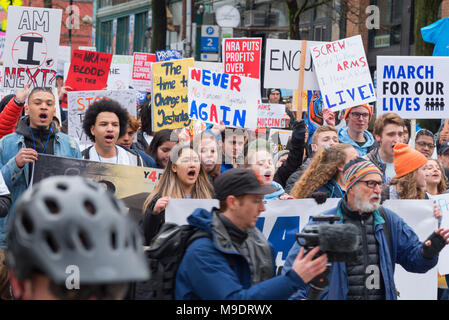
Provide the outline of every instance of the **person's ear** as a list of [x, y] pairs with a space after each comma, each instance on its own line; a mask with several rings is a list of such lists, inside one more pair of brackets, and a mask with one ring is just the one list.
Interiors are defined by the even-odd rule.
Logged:
[[233, 209], [236, 207], [238, 200], [235, 196], [231, 195], [226, 198], [226, 203], [228, 208], [232, 210]]
[[317, 144], [312, 143], [311, 145], [310, 143], [311, 149], [314, 153], [315, 152], [319, 149], [318, 148]]
[[379, 135], [375, 134], [374, 135], [375, 140], [379, 143], [381, 142], [381, 137]]
[[172, 172], [175, 173], [177, 172], [177, 168], [176, 164], [173, 163], [171, 167]]

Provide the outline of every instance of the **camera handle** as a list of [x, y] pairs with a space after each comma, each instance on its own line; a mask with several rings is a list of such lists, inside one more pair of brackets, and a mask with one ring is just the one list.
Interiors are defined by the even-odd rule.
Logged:
[[319, 300], [319, 297], [321, 293], [324, 289], [329, 283], [328, 276], [330, 272], [331, 268], [331, 265], [332, 264], [328, 263], [324, 272], [318, 275], [308, 283], [310, 287], [308, 294], [308, 300]]

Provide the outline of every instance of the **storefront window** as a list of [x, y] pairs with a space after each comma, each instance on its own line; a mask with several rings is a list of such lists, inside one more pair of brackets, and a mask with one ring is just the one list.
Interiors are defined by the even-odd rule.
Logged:
[[402, 10], [402, 0], [378, 0], [373, 3], [379, 7], [380, 19], [380, 29], [372, 29], [372, 40], [370, 44], [372, 48], [388, 47], [393, 45], [400, 44], [401, 32]]

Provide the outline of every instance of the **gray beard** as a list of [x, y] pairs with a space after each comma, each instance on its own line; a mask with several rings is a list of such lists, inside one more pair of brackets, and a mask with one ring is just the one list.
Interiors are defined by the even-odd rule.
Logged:
[[364, 213], [374, 212], [375, 211], [379, 208], [380, 204], [380, 198], [379, 201], [377, 203], [373, 204], [372, 204], [368, 201], [363, 201], [356, 195], [354, 199], [354, 203], [358, 210]]

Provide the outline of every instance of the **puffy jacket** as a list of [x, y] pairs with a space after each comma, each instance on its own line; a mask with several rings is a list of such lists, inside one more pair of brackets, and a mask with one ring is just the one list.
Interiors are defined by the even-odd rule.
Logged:
[[[298, 289], [301, 282], [300, 277], [292, 270], [282, 275], [251, 285], [251, 274], [249, 265], [244, 257], [235, 251], [230, 238], [227, 232], [221, 232], [219, 228], [215, 227], [219, 221], [216, 209], [209, 211], [202, 209], [196, 209], [188, 218], [189, 224], [202, 229], [211, 234], [211, 238], [206, 237], [195, 240], [188, 248], [179, 266], [176, 277], [175, 292], [175, 299], [194, 300], [203, 299], [222, 300], [226, 299], [237, 300], [262, 300], [266, 299], [277, 300], [286, 299]], [[248, 240], [259, 242], [263, 236], [257, 228], [253, 228], [248, 231]], [[275, 270], [273, 265], [273, 276]]]
[[15, 127], [21, 115], [24, 106], [19, 106], [15, 101], [14, 96], [12, 98], [7, 104], [3, 110], [0, 114], [0, 138], [4, 137], [4, 136], [14, 132]]
[[327, 183], [316, 189], [313, 193], [318, 192], [322, 192], [327, 193], [329, 198], [343, 198], [345, 195], [345, 193], [338, 184], [335, 179], [331, 178]]
[[[390, 252], [384, 232], [383, 225], [385, 221], [377, 210], [374, 213], [374, 229], [375, 237], [379, 245], [380, 268], [384, 282], [386, 299], [389, 300], [397, 300], [397, 295], [394, 280], [394, 271], [396, 262], [409, 272], [425, 273], [436, 265], [438, 261], [438, 255], [432, 259], [425, 259], [421, 254], [422, 244], [414, 231], [405, 223], [405, 221], [392, 211], [385, 208], [385, 213], [388, 220], [392, 254]], [[348, 289], [348, 281], [345, 264], [341, 262], [337, 263], [333, 262], [328, 278], [329, 284], [320, 295], [320, 299], [335, 300], [346, 300]], [[296, 256], [300, 250], [300, 247], [296, 241], [289, 253], [282, 272], [289, 272], [292, 264]], [[290, 299], [303, 299], [307, 298], [309, 286], [303, 282], [301, 288]], [[340, 210], [341, 200], [336, 208], [330, 209], [322, 214], [333, 215], [337, 214], [343, 217]], [[310, 224], [314, 224], [318, 222], [310, 222]], [[393, 256], [394, 262], [390, 261]], [[341, 220], [336, 223], [343, 223]]]
[[[31, 169], [30, 164], [26, 164], [23, 168], [18, 168], [15, 161], [15, 157], [19, 150], [26, 147], [23, 135], [15, 132], [0, 139], [0, 159], [1, 171], [6, 184], [10, 192], [12, 200], [12, 204], [7, 216], [0, 219], [0, 249], [7, 249], [6, 238], [9, 224], [13, 216], [16, 201], [20, 196], [28, 187], [30, 183], [29, 179]], [[52, 123], [52, 129], [55, 133], [54, 146], [54, 155], [59, 156], [75, 158], [81, 158], [81, 153], [77, 142], [71, 137], [63, 133], [57, 131], [56, 127]], [[27, 126], [27, 117], [23, 117], [19, 122], [19, 126]]]
[[373, 136], [369, 131], [365, 130], [364, 132], [364, 136], [366, 140], [365, 144], [362, 146], [360, 146], [349, 136], [348, 131], [348, 127], [346, 127], [338, 129], [339, 142], [348, 144], [354, 147], [358, 152], [361, 157], [365, 155], [369, 152], [374, 148], [376, 147], [375, 145], [375, 141]]
[[274, 181], [273, 181], [271, 185], [277, 187], [278, 189], [278, 190], [270, 194], [266, 194], [264, 197], [264, 200], [277, 199], [279, 199], [282, 195], [286, 194], [284, 190], [280, 184]]

